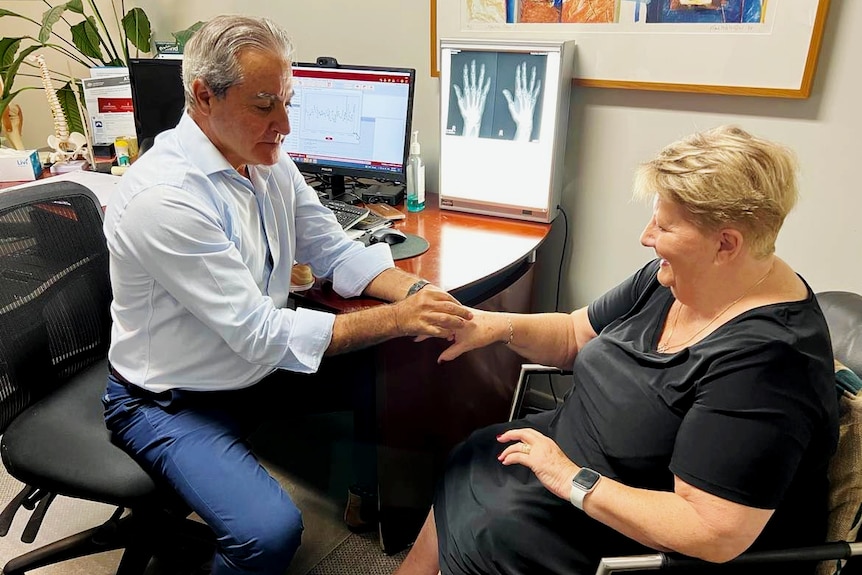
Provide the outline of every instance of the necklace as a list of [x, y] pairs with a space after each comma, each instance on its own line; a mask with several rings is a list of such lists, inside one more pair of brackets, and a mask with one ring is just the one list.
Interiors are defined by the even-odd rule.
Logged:
[[691, 336], [681, 343], [673, 344], [670, 343], [681, 312], [682, 304], [678, 305], [670, 331], [664, 343], [660, 343], [656, 348], [659, 353], [664, 353], [672, 347], [684, 347], [690, 342], [703, 332], [730, 309], [756, 288], [764, 282], [771, 273], [774, 267], [774, 263], [760, 279], [747, 289], [737, 298], [724, 308]]

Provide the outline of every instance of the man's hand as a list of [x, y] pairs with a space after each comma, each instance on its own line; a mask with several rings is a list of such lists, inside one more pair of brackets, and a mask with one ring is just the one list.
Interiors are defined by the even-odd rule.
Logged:
[[415, 294], [391, 304], [375, 306], [348, 313], [339, 314], [335, 316], [330, 344], [326, 352], [329, 356], [363, 348], [397, 337], [410, 336], [419, 341], [432, 337], [451, 339], [453, 333], [473, 318], [473, 311], [462, 305], [448, 293], [432, 285], [428, 285]]
[[479, 137], [481, 122], [486, 100], [490, 87], [490, 77], [485, 78], [485, 64], [480, 65], [478, 81], [476, 74], [476, 61], [472, 60], [469, 67], [469, 78], [468, 74], [468, 67], [465, 63], [463, 70], [463, 91], [457, 84], [453, 86], [455, 92], [458, 105], [464, 123], [463, 136], [472, 137]]
[[503, 93], [508, 103], [508, 109], [516, 126], [515, 141], [529, 141], [532, 133], [535, 106], [541, 89], [541, 80], [536, 81], [536, 66], [532, 67], [531, 75], [528, 88], [526, 62], [516, 66], [515, 89], [514, 97], [508, 89], [504, 89]]
[[430, 337], [452, 339], [454, 332], [462, 328], [473, 316], [473, 311], [462, 305], [450, 294], [432, 285], [428, 285], [417, 293], [391, 305], [398, 335], [415, 337], [415, 341], [421, 341]]

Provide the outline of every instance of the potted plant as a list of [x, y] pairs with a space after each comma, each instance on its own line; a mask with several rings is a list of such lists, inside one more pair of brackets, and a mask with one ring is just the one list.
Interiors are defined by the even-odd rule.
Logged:
[[[35, 52], [50, 49], [87, 68], [99, 66], [126, 66], [131, 52], [133, 57], [141, 53], [150, 53], [152, 49], [152, 35], [150, 21], [142, 8], [134, 7], [126, 11], [125, 0], [102, 1], [101, 5], [110, 7], [110, 21], [106, 21], [95, 0], [71, 0], [59, 3], [55, 0], [40, 0], [47, 8], [40, 20], [0, 7], [0, 18], [16, 18], [22, 20], [21, 35], [0, 38], [0, 119], [15, 96], [24, 90], [43, 89], [41, 85], [24, 86], [17, 89], [13, 85], [18, 76], [38, 78], [40, 73], [33, 57]], [[81, 90], [80, 83], [76, 82], [68, 70], [50, 70], [56, 84], [61, 86], [57, 91], [57, 97], [72, 131], [84, 132], [73, 89]], [[202, 23], [198, 23], [186, 30], [172, 34], [181, 46]]]

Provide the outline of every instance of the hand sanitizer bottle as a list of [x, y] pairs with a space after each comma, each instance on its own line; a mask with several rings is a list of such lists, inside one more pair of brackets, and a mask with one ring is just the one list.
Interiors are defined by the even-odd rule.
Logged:
[[418, 212], [424, 209], [425, 205], [425, 167], [420, 155], [420, 145], [418, 139], [418, 131], [413, 131], [411, 136], [410, 151], [406, 170], [407, 206], [408, 211], [413, 212]]

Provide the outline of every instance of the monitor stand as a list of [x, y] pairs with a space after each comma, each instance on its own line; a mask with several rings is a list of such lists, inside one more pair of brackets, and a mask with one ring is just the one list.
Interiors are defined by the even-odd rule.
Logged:
[[345, 177], [342, 175], [329, 175], [329, 186], [327, 189], [326, 194], [328, 199], [339, 199], [344, 201], [344, 196], [346, 192], [345, 181]]

